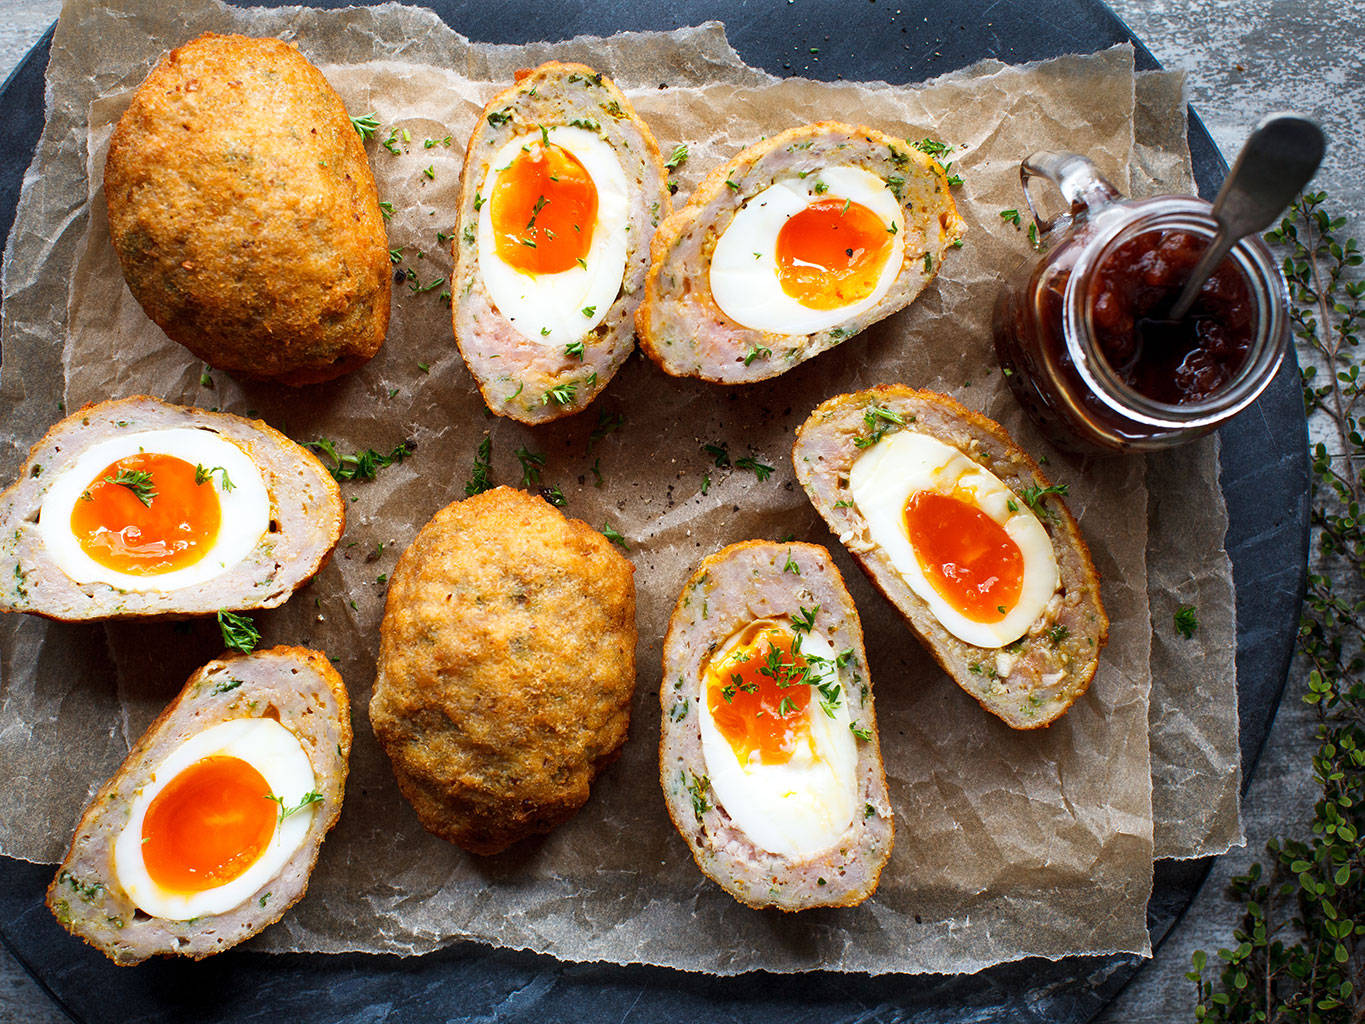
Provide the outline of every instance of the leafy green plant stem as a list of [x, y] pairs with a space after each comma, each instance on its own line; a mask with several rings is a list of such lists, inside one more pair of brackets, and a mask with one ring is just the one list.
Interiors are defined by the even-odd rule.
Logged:
[[1312, 759], [1313, 780], [1321, 789], [1307, 834], [1268, 841], [1266, 858], [1230, 882], [1229, 895], [1245, 907], [1231, 947], [1218, 950], [1216, 970], [1204, 950], [1194, 952], [1188, 977], [1196, 986], [1196, 1021], [1280, 1024], [1362, 1024], [1365, 1020], [1365, 771], [1365, 517], [1365, 437], [1357, 407], [1361, 392], [1360, 326], [1365, 320], [1365, 282], [1361, 275], [1362, 256], [1355, 241], [1337, 239], [1345, 219], [1329, 216], [1324, 192], [1303, 195], [1267, 240], [1285, 250], [1283, 269], [1292, 300], [1291, 320], [1301, 360], [1305, 406], [1320, 437], [1311, 445], [1313, 542], [1305, 605], [1298, 635], [1299, 664], [1306, 673], [1305, 702], [1316, 708], [1318, 748]]

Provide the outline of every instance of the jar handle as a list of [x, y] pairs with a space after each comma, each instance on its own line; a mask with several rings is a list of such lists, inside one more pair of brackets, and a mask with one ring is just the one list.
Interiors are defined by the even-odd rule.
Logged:
[[[1078, 154], [1052, 151], [1039, 151], [1024, 159], [1020, 166], [1020, 176], [1027, 204], [1040, 235], [1045, 236], [1059, 227], [1064, 227], [1095, 208], [1121, 198], [1121, 194], [1101, 175], [1095, 165], [1087, 158]], [[1029, 190], [1030, 179], [1041, 176], [1054, 184], [1070, 205], [1070, 212], [1046, 219], [1040, 215]]]

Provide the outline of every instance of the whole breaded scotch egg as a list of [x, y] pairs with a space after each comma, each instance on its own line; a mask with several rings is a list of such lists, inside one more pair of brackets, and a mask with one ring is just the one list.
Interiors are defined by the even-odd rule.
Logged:
[[634, 683], [636, 632], [633, 566], [599, 533], [526, 492], [500, 487], [445, 507], [426, 524], [402, 556], [392, 576], [382, 624], [377, 678], [370, 706], [371, 723], [392, 764], [399, 787], [428, 831], [478, 855], [495, 854], [527, 836], [548, 832], [573, 816], [589, 797], [590, 783], [619, 753], [627, 734]]
[[376, 188], [363, 146], [341, 100], [321, 73], [292, 46], [279, 40], [208, 33], [170, 52], [148, 75], [114, 130], [103, 175], [111, 238], [131, 292], [155, 324], [199, 358], [238, 377], [299, 385], [328, 380], [357, 368], [372, 357], [386, 337], [393, 274]]
[[660, 779], [670, 816], [702, 871], [743, 904], [794, 911], [819, 906], [852, 906], [869, 898], [892, 851], [893, 823], [880, 754], [868, 669], [857, 612], [826, 549], [813, 544], [753, 542], [732, 545], [704, 560], [681, 592], [664, 643], [661, 701]]

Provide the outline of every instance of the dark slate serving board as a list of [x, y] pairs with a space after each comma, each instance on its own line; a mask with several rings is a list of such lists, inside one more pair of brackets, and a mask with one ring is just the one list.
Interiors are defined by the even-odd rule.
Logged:
[[[662, 969], [563, 964], [546, 957], [462, 944], [423, 957], [268, 955], [231, 951], [198, 964], [165, 961], [120, 969], [66, 934], [41, 904], [52, 869], [0, 857], [0, 937], [58, 1004], [77, 1022], [296, 1022], [381, 1021], [399, 1024], [436, 1021], [531, 1022], [667, 1022], [731, 1020], [779, 1024], [820, 1024], [869, 1019], [938, 1024], [1079, 1024], [1094, 1017], [1142, 966], [1136, 957], [1093, 957], [1003, 965], [970, 977], [751, 974], [723, 979]], [[1014, 63], [1133, 42], [1139, 68], [1158, 68], [1153, 56], [1099, 0], [561, 0], [427, 0], [446, 22], [476, 41], [513, 42], [633, 29], [669, 29], [714, 18], [726, 22], [730, 40], [747, 62], [779, 75], [915, 82], [990, 57]], [[1308, 531], [1307, 432], [1296, 367], [1291, 356], [1260, 402], [1223, 431], [1222, 480], [1231, 518], [1228, 540], [1237, 587], [1238, 681], [1245, 786], [1268, 732], [1286, 678], [1305, 577]], [[8, 234], [24, 173], [41, 131], [49, 30], [0, 90], [0, 228]], [[1189, 905], [1210, 867], [1207, 861], [1158, 862], [1149, 920], [1154, 945], [1162, 941]], [[1189, 136], [1200, 193], [1212, 197], [1228, 169], [1202, 124], [1192, 116]], [[340, 0], [323, 0], [310, 6], [342, 7]]]

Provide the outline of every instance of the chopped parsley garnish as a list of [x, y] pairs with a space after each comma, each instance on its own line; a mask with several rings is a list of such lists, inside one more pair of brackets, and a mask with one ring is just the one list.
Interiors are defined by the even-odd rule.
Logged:
[[416, 443], [408, 439], [402, 442], [386, 454], [370, 449], [350, 455], [340, 455], [333, 441], [325, 438], [306, 443], [305, 447], [324, 454], [335, 464], [327, 468], [337, 482], [353, 480], [375, 480], [378, 470], [403, 461], [415, 451]]
[[822, 181], [817, 181], [813, 187], [814, 194], [825, 194], [828, 190], [828, 185]]
[[209, 373], [209, 368], [206, 364], [201, 372], [200, 379], [200, 385], [205, 388], [209, 389], [213, 389], [215, 385], [213, 379]]
[[1192, 639], [1198, 628], [1198, 623], [1195, 606], [1182, 604], [1178, 607], [1173, 616], [1174, 626], [1178, 633], [1185, 639]]
[[1030, 223], [1028, 230], [1028, 238], [1031, 246], [1036, 250], [1040, 249], [1041, 245], [1038, 234], [1038, 229], [1036, 223]]
[[401, 246], [397, 248], [389, 249], [388, 252], [391, 264], [397, 264], [403, 261], [402, 248]]
[[103, 477], [104, 482], [124, 487], [131, 491], [138, 500], [146, 507], [151, 507], [152, 501], [158, 493], [152, 485], [152, 477], [150, 471], [138, 471], [120, 470], [116, 475]]
[[1051, 643], [1055, 646], [1059, 645], [1065, 641], [1069, 636], [1070, 632], [1068, 627], [1062, 624], [1056, 624], [1047, 631], [1047, 635]]
[[398, 143], [398, 134], [396, 129], [393, 129], [382, 144], [384, 148], [394, 155], [402, 155], [402, 150]]
[[1066, 496], [1069, 489], [1067, 484], [1042, 487], [1031, 485], [1023, 488], [1019, 495], [1041, 520], [1052, 520], [1056, 518], [1054, 512], [1043, 504], [1043, 499], [1050, 495]]
[[545, 392], [542, 398], [542, 404], [548, 405], [553, 401], [556, 405], [565, 406], [571, 404], [574, 399], [577, 386], [576, 381], [567, 381], [552, 387]]
[[239, 687], [243, 684], [243, 680], [234, 678], [230, 678], [215, 684], [211, 692], [214, 696], [229, 692]]
[[893, 428], [905, 425], [905, 419], [900, 413], [872, 402], [864, 411], [863, 419], [867, 434], [855, 438], [855, 447], [866, 448], [874, 445]]
[[350, 117], [350, 121], [353, 128], [363, 140], [367, 141], [372, 138], [380, 125], [375, 112], [370, 112], [358, 117]]
[[924, 273], [928, 274], [932, 272], [933, 266], [932, 254], [926, 250], [923, 257]]
[[251, 653], [262, 638], [251, 617], [220, 609], [217, 614], [217, 620], [224, 645], [227, 649], [243, 653]]
[[421, 174], [430, 180], [434, 180], [435, 176], [434, 165], [429, 165], [428, 167], [422, 170]]
[[[870, 741], [872, 737], [870, 729], [864, 726], [860, 726], [850, 720], [849, 726], [851, 731], [859, 740], [866, 741]], [[871, 806], [869, 803], [868, 808], [868, 813], [871, 813]]]
[[738, 192], [741, 186], [730, 178], [727, 178], [725, 184], [733, 191]]
[[382, 216], [385, 221], [391, 219], [395, 212], [395, 208], [393, 203], [385, 201], [378, 204], [381, 211]]
[[565, 349], [566, 356], [576, 358], [581, 360], [584, 355], [584, 342], [580, 339], [566, 344]]
[[705, 776], [690, 775], [683, 769], [682, 776], [684, 785], [690, 795], [695, 816], [700, 820], [702, 816], [711, 806], [707, 798], [710, 787], [709, 777]]
[[630, 549], [623, 535], [608, 523], [604, 521], [601, 531], [605, 538], [621, 547], [621, 548], [629, 553]]
[[525, 447], [516, 448], [515, 454], [522, 468], [522, 483], [524, 487], [529, 487], [540, 482], [541, 472], [545, 464], [545, 455], [533, 452]]
[[732, 465], [728, 448], [728, 442], [723, 442], [719, 445], [713, 444], [707, 444], [703, 445], [703, 449], [706, 453], [714, 458], [714, 463], [717, 468], [731, 468]]
[[279, 807], [279, 816], [278, 821], [282, 823], [287, 818], [301, 810], [323, 800], [322, 794], [315, 790], [304, 794], [298, 803], [292, 806], [286, 807], [283, 798], [272, 794], [266, 797], [272, 801], [277, 803]]
[[942, 171], [948, 176], [947, 182], [950, 187], [962, 185], [962, 178], [956, 174], [949, 174], [953, 161], [945, 162], [940, 158], [953, 152], [955, 148], [930, 138], [925, 138], [919, 141], [911, 143], [914, 148], [931, 157]]
[[506, 124], [510, 121], [512, 116], [509, 108], [502, 109], [504, 110], [492, 112], [487, 115], [488, 124], [493, 127], [500, 127]]
[[669, 170], [674, 170], [684, 162], [688, 156], [688, 148], [684, 143], [676, 146], [671, 155], [664, 164], [665, 168]]
[[816, 616], [819, 610], [819, 605], [817, 604], [808, 609], [798, 606], [798, 611], [791, 616], [793, 631], [808, 633], [813, 629]]
[[598, 423], [590, 435], [587, 446], [587, 453], [591, 454], [596, 444], [612, 433], [618, 430], [624, 425], [625, 417], [621, 412], [610, 412], [604, 409], [599, 412]]
[[1019, 210], [1012, 208], [999, 211], [999, 216], [1006, 222], [1014, 225], [1018, 230], [1021, 226], [1021, 219]]
[[787, 552], [786, 562], [783, 568], [783, 573], [790, 572], [797, 575], [801, 575], [799, 566], [794, 559], [790, 548]]
[[231, 492], [235, 486], [231, 481], [225, 468], [220, 466], [208, 469], [197, 463], [195, 471], [195, 484], [201, 485], [209, 481], [215, 473], [220, 475], [220, 489], [225, 493]]
[[485, 435], [477, 449], [473, 464], [471, 479], [466, 482], [465, 489], [466, 498], [489, 490], [494, 486], [491, 480], [491, 437]]
[[763, 346], [753, 346], [746, 353], [743, 360], [745, 366], [748, 367], [756, 360], [762, 358], [766, 358], [771, 356], [771, 349]]
[[589, 318], [595, 317], [596, 310], [596, 306], [585, 306], [581, 311], [582, 315]]
[[566, 506], [567, 500], [559, 486], [555, 485], [541, 488], [539, 493], [543, 499], [556, 507], [561, 508]]
[[759, 482], [766, 481], [773, 471], [773, 467], [762, 462], [751, 456], [746, 456], [735, 460], [734, 467], [739, 469], [752, 471]]

